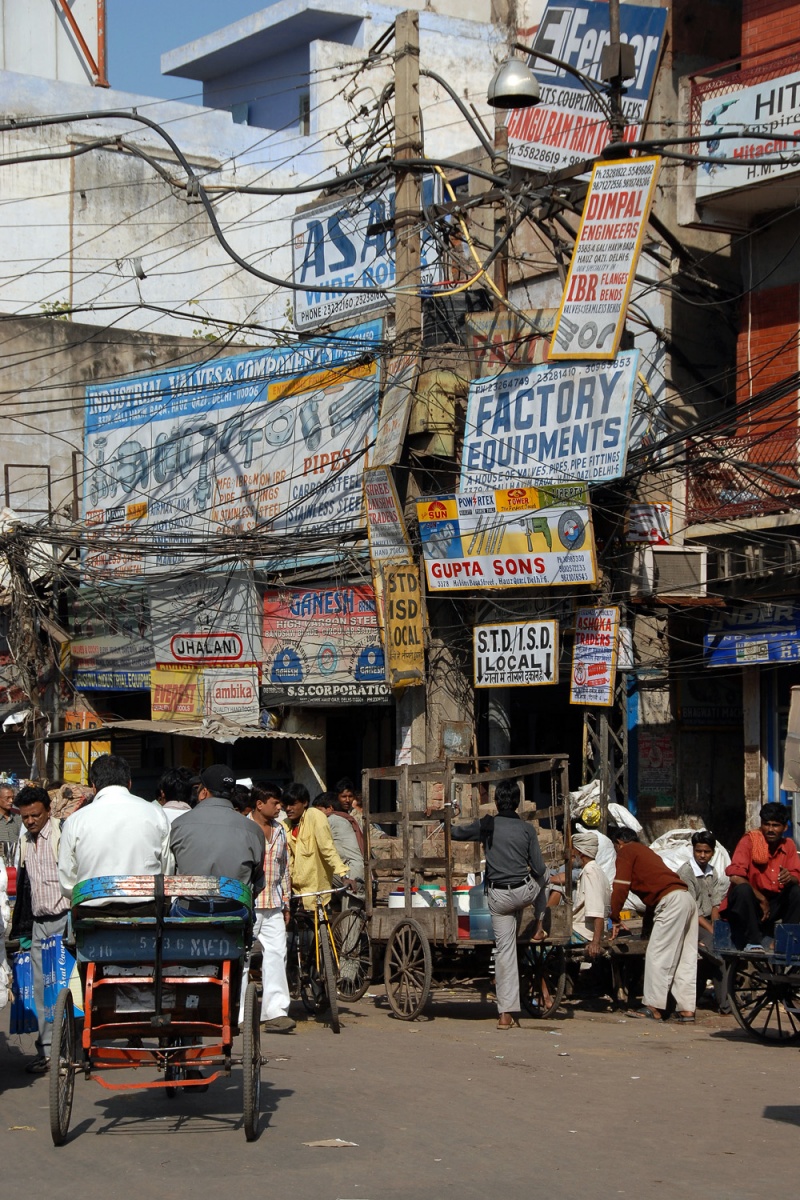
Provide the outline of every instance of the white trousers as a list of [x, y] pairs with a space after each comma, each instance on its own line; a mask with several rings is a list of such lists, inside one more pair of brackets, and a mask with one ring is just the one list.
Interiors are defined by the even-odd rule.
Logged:
[[[256, 910], [253, 934], [262, 947], [262, 989], [261, 1022], [288, 1015], [290, 1000], [286, 974], [287, 941], [284, 916], [281, 908]], [[243, 989], [240, 1010], [240, 1023], [243, 1018]]]
[[696, 902], [687, 890], [677, 890], [667, 894], [655, 907], [653, 928], [646, 951], [643, 996], [644, 1006], [665, 1010], [671, 990], [679, 1012], [694, 1012], [696, 1007], [696, 990], [698, 943], [698, 912]]

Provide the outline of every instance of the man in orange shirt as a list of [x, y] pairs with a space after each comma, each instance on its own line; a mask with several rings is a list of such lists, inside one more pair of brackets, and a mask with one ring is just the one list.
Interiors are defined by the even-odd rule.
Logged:
[[760, 829], [745, 834], [738, 844], [726, 873], [732, 879], [724, 909], [726, 917], [730, 924], [732, 941], [737, 948], [756, 947], [771, 948], [775, 922], [800, 923], [800, 857], [794, 842], [786, 836], [789, 818], [789, 808], [779, 803], [769, 803], [762, 806], [760, 813]]

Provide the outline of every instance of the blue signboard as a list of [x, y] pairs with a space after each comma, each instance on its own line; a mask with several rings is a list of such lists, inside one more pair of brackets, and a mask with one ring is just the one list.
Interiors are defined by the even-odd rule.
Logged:
[[[511, 110], [508, 123], [510, 163], [549, 173], [598, 156], [610, 139], [608, 126], [601, 116], [594, 95], [571, 73], [540, 58], [529, 60], [541, 85], [541, 103], [530, 108]], [[549, 0], [538, 28], [533, 47], [568, 64], [602, 86], [599, 75], [602, 50], [610, 43], [609, 5], [595, 0], [573, 0], [567, 3]], [[624, 3], [620, 6], [620, 39], [634, 47], [636, 75], [626, 83], [622, 109], [627, 120], [626, 141], [639, 138], [660, 57], [668, 9]]]
[[790, 602], [782, 604], [749, 605], [733, 610], [722, 611], [712, 619], [704, 639], [705, 653], [709, 667], [743, 666], [769, 662], [800, 662], [800, 607]]

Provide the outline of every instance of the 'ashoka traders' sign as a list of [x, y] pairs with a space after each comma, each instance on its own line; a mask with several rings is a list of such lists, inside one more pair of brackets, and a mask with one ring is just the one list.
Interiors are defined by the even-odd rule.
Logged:
[[558, 621], [551, 620], [475, 626], [473, 642], [474, 660], [474, 684], [475, 688], [499, 686], [526, 686], [558, 683]]
[[657, 181], [660, 158], [651, 157], [598, 164], [594, 167], [550, 348], [550, 359], [612, 359], [616, 356], [624, 324], [628, 301]]
[[[610, 128], [591, 91], [563, 66], [531, 56], [530, 63], [541, 86], [541, 102], [532, 108], [512, 110], [508, 118], [509, 160], [514, 165], [548, 173], [597, 157], [611, 140]], [[602, 51], [610, 41], [608, 4], [589, 0], [551, 0], [544, 11], [533, 46], [598, 81]], [[620, 39], [634, 47], [636, 74], [626, 85], [623, 111], [627, 124], [625, 139], [630, 141], [639, 139], [658, 64], [667, 15], [666, 7], [648, 7], [626, 3], [620, 6]]]

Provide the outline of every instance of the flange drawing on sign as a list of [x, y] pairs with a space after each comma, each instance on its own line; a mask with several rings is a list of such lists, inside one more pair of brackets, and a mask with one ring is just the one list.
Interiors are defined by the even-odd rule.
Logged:
[[264, 427], [264, 435], [268, 443], [274, 447], [282, 447], [291, 439], [294, 427], [295, 417], [293, 411], [286, 406], [281, 406], [271, 413]]
[[560, 541], [569, 550], [578, 550], [583, 547], [585, 540], [585, 523], [579, 513], [574, 510], [564, 511], [558, 521], [558, 533]]

